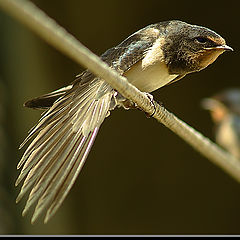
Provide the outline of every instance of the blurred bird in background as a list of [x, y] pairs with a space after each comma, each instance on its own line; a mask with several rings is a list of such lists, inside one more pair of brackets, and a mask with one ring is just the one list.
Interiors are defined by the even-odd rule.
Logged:
[[209, 110], [212, 119], [215, 125], [215, 134], [216, 142], [221, 146], [231, 153], [231, 154], [240, 159], [240, 89], [236, 88], [232, 88], [219, 93], [210, 98], [203, 99], [201, 104], [204, 109]]
[[[32, 137], [37, 135], [25, 152], [18, 165], [18, 169], [22, 167], [21, 172], [16, 182], [16, 186], [25, 178], [23, 185], [17, 198], [17, 202], [30, 190], [30, 194], [23, 212], [24, 216], [31, 206], [37, 204], [32, 219], [33, 223], [47, 209], [45, 223], [53, 216], [69, 192], [85, 161], [101, 125], [103, 121], [115, 107], [126, 107], [124, 98], [108, 84], [104, 80], [97, 77], [88, 70], [78, 75], [72, 84], [56, 91], [33, 99], [25, 103], [26, 107], [46, 110], [39, 122], [31, 131], [21, 147]], [[181, 21], [173, 20], [150, 25], [134, 33], [118, 45], [106, 51], [100, 58], [140, 90], [148, 93], [182, 78], [187, 74], [202, 70], [215, 61], [219, 55], [228, 50], [232, 50], [221, 36], [209, 29], [199, 26], [188, 24]]]

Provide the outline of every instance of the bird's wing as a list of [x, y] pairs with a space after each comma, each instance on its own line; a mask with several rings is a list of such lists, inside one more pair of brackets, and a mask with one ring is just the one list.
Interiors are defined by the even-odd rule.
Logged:
[[[21, 146], [22, 147], [31, 137], [36, 136], [28, 147], [18, 165], [18, 169], [22, 167], [21, 172], [16, 182], [16, 186], [25, 178], [23, 185], [17, 198], [17, 202], [22, 198], [24, 194], [30, 190], [30, 193], [23, 214], [24, 215], [32, 205], [36, 204], [35, 211], [32, 218], [33, 223], [46, 209], [45, 223], [53, 216], [67, 195], [80, 171], [86, 159], [102, 122], [109, 112], [109, 108], [114, 91], [110, 86], [101, 79], [97, 78], [87, 70], [77, 77], [70, 87], [45, 95], [44, 99], [54, 99], [53, 104], [49, 106], [50, 100], [45, 108], [49, 108], [40, 119], [38, 123], [31, 131]], [[100, 57], [121, 74], [128, 70], [131, 66], [144, 57], [144, 52], [152, 45], [153, 41], [149, 38], [146, 40], [141, 32], [137, 32], [128, 38], [116, 47], [109, 50]], [[35, 107], [44, 107], [43, 100], [38, 106], [38, 101], [34, 101]]]
[[96, 99], [97, 92], [103, 81], [95, 81], [90, 84], [84, 84], [79, 87], [75, 91], [71, 91], [63, 97], [57, 100], [53, 105], [42, 117], [39, 122], [30, 132], [23, 144], [36, 134], [36, 137], [28, 147], [18, 165], [18, 168], [22, 167], [21, 172], [16, 182], [16, 186], [25, 178], [23, 185], [17, 199], [18, 202], [26, 192], [31, 189], [23, 214], [24, 215], [31, 206], [37, 202], [32, 221], [33, 222], [39, 217], [44, 210], [48, 209], [45, 221], [48, 221], [50, 217], [54, 214], [66, 196], [73, 184], [85, 161], [101, 124], [108, 113], [112, 95], [111, 91], [106, 93], [100, 99]]
[[[115, 47], [111, 48], [101, 55], [101, 59], [105, 62], [112, 68], [119, 72], [122, 75], [128, 70], [136, 63], [141, 60], [152, 46], [155, 40], [159, 37], [160, 33], [155, 23], [149, 27], [144, 28], [133, 34], [126, 39]], [[55, 101], [60, 97], [64, 96], [74, 85], [92, 81], [96, 77], [90, 71], [86, 70], [77, 76], [74, 82], [70, 85], [47, 94], [37, 97], [25, 102], [24, 106], [26, 107], [38, 109], [46, 109], [50, 108]], [[105, 83], [100, 90], [100, 91], [105, 89], [110, 86], [106, 83]]]

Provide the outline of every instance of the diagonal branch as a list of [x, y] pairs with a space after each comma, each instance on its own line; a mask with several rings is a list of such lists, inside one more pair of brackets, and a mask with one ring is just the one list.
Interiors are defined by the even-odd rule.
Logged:
[[[78, 63], [87, 68], [96, 75], [100, 77], [110, 84], [115, 89], [121, 93], [125, 97], [136, 103], [142, 110], [151, 115], [155, 110], [148, 97], [128, 82], [126, 78], [122, 77], [88, 49], [52, 19], [30, 2], [26, 0], [0, 0], [0, 6], [8, 13], [26, 25], [34, 32], [50, 44]], [[153, 117], [174, 132], [195, 149], [219, 167], [221, 168], [240, 183], [240, 162], [230, 154], [220, 148], [215, 144], [201, 134], [185, 123], [154, 101], [156, 111]]]

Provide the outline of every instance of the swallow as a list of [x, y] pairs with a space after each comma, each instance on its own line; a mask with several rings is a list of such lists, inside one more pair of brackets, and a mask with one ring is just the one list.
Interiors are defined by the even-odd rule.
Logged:
[[209, 110], [212, 119], [214, 124], [214, 130], [216, 142], [234, 156], [240, 160], [240, 89], [236, 88], [231, 88], [233, 89], [228, 89], [221, 92], [209, 98], [206, 98], [202, 100], [201, 104], [204, 109]]
[[[89, 70], [85, 70], [68, 86], [55, 91], [33, 99], [25, 103], [26, 107], [45, 110], [44, 114], [36, 125], [31, 131], [20, 147], [21, 149], [30, 139], [34, 138], [23, 155], [17, 167], [22, 169], [16, 182], [16, 186], [25, 179], [17, 199], [17, 203], [30, 190], [29, 196], [23, 212], [23, 216], [27, 213], [31, 206], [35, 205], [35, 210], [31, 220], [33, 224], [40, 215], [45, 214], [45, 223], [55, 214], [69, 192], [85, 162], [100, 127], [106, 117], [117, 107], [124, 107], [127, 100], [106, 82], [93, 74]], [[200, 71], [215, 61], [219, 55], [226, 51], [232, 51], [231, 47], [227, 46], [225, 40], [215, 32], [207, 28], [190, 24], [176, 20], [172, 20], [149, 25], [131, 35], [115, 47], [111, 48], [101, 55], [101, 59], [121, 75], [126, 77], [129, 82], [145, 93], [150, 93], [164, 86], [179, 80], [189, 73]]]

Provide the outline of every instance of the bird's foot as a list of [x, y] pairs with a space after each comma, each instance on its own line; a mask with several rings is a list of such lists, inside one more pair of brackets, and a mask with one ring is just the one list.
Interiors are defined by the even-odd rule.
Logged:
[[156, 107], [154, 103], [154, 100], [152, 95], [146, 92], [143, 93], [149, 98], [150, 102], [154, 109], [153, 113], [151, 114], [145, 112], [146, 117], [149, 118], [153, 117], [156, 111]]

